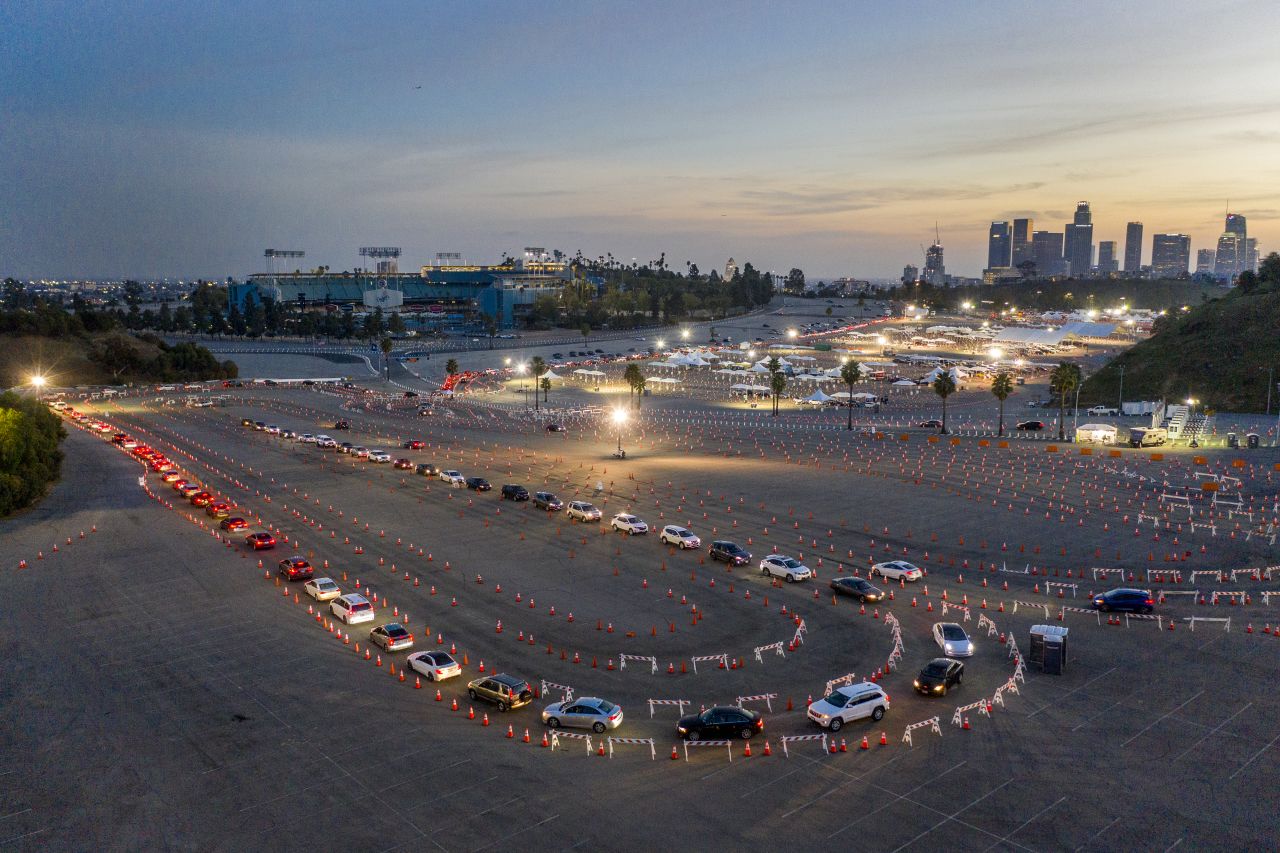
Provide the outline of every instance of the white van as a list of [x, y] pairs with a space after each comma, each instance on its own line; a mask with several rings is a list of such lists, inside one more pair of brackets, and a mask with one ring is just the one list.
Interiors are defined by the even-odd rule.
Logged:
[[331, 612], [346, 624], [354, 624], [374, 620], [375, 616], [374, 608], [370, 601], [360, 594], [344, 594], [331, 602]]

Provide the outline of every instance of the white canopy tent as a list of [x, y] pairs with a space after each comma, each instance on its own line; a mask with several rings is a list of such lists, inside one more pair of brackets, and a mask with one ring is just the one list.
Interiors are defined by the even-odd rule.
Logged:
[[824, 404], [834, 399], [832, 396], [825, 394], [820, 388], [808, 397], [804, 399], [800, 402], [812, 404]]

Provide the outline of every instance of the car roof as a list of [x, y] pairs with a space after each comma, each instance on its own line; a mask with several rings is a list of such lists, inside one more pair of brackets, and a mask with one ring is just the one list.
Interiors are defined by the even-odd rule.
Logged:
[[492, 676], [493, 680], [512, 686], [517, 686], [526, 683], [524, 679], [503, 673]]

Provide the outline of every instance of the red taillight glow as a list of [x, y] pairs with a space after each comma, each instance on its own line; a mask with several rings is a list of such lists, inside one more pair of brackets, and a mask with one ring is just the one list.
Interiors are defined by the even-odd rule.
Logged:
[[1147, 599], [1145, 603], [1148, 605], [1153, 605], [1154, 601], [1151, 599]]

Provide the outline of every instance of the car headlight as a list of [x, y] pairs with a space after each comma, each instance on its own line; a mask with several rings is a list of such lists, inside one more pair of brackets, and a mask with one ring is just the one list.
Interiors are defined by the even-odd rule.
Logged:
[[941, 692], [943, 689], [943, 685], [940, 684], [935, 686], [934, 685], [933, 690], [936, 692]]
[[913, 681], [913, 685], [918, 689], [921, 685], [918, 679]]
[[953, 647], [951, 643], [950, 644], [949, 642], [944, 644], [944, 648], [946, 652], [950, 652], [953, 651]]
[[679, 726], [677, 728], [678, 733], [682, 734], [686, 734], [688, 730], [685, 727]]

